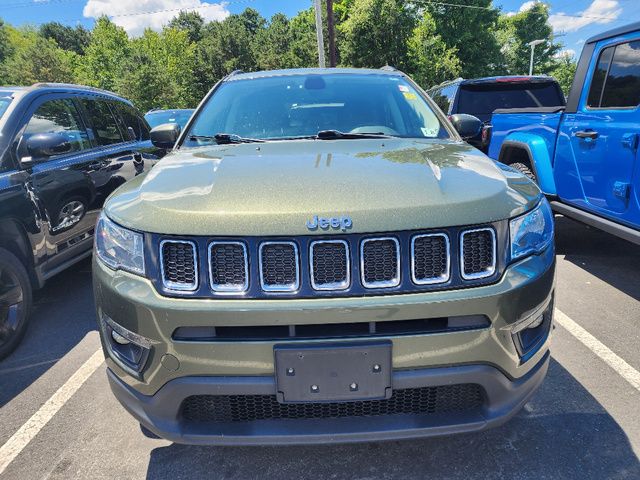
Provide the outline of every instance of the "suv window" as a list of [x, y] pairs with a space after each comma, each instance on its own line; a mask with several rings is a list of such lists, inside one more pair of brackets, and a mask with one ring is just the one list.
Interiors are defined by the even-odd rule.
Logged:
[[601, 53], [594, 73], [587, 103], [589, 107], [602, 108], [622, 108], [637, 107], [640, 103], [640, 40], [606, 48]]
[[26, 141], [32, 136], [36, 134], [47, 133], [57, 133], [65, 135], [68, 139], [71, 145], [71, 149], [68, 153], [77, 152], [91, 147], [90, 142], [86, 130], [83, 125], [81, 117], [72, 100], [68, 99], [57, 99], [43, 102], [36, 110], [29, 121], [23, 133], [18, 152], [20, 158], [28, 156], [26, 149]]
[[112, 113], [107, 102], [103, 100], [82, 99], [81, 102], [87, 113], [92, 128], [96, 143], [101, 146], [111, 145], [123, 142], [124, 140], [116, 119]]
[[149, 128], [146, 121], [138, 111], [134, 107], [122, 102], [115, 102], [113, 104], [125, 123], [125, 128], [129, 127], [133, 128], [137, 140], [149, 140]]
[[212, 136], [218, 133], [225, 133], [262, 139], [282, 139], [304, 136], [315, 136], [319, 131], [328, 130], [357, 133], [382, 133], [401, 137], [426, 138], [448, 138], [449, 134], [429, 105], [410, 83], [399, 76], [351, 73], [288, 75], [233, 80], [222, 83], [200, 111], [189, 133], [186, 145], [197, 145], [203, 142], [213, 142]]

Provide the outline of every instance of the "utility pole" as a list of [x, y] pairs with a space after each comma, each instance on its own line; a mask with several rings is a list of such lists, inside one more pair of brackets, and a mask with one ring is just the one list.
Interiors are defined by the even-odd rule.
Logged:
[[327, 12], [327, 21], [328, 27], [329, 45], [330, 67], [336, 67], [336, 57], [335, 34], [334, 24], [333, 5], [333, 0], [326, 0]]
[[533, 74], [534, 51], [535, 46], [536, 46], [545, 42], [544, 38], [538, 40], [534, 40], [526, 44], [531, 47], [530, 65], [529, 68], [529, 76], [532, 76]]
[[314, 0], [315, 11], [316, 29], [317, 34], [318, 54], [319, 64], [320, 68], [325, 68], [325, 54], [324, 47], [323, 30], [322, 17], [321, 0]]

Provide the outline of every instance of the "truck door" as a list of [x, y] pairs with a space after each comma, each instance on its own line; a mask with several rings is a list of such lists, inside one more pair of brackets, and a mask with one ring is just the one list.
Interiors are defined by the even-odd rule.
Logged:
[[623, 222], [631, 222], [631, 218], [637, 215], [637, 192], [633, 190], [638, 188], [640, 179], [634, 179], [634, 171], [637, 166], [638, 139], [640, 132], [640, 34], [636, 33], [630, 36], [603, 41], [596, 45], [576, 113], [566, 114], [561, 126], [556, 157], [556, 176], [561, 175], [567, 177], [558, 181], [558, 193], [564, 201], [593, 212]]

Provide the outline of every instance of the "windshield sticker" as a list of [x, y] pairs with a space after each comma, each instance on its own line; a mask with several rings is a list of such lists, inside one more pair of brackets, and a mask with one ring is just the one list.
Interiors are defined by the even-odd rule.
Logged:
[[402, 92], [409, 92], [409, 90], [408, 86], [404, 85], [398, 85], [399, 90]]
[[409, 100], [417, 100], [417, 96], [413, 93], [408, 92], [404, 92], [403, 94], [406, 99]]

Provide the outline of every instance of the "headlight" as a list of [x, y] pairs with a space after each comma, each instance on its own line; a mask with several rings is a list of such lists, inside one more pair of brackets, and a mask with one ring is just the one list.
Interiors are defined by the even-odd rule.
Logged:
[[143, 239], [142, 235], [119, 226], [110, 220], [103, 212], [99, 219], [96, 227], [95, 242], [95, 252], [100, 260], [109, 266], [114, 269], [121, 269], [141, 275], [145, 274]]
[[539, 253], [552, 243], [554, 235], [554, 220], [550, 205], [546, 199], [542, 199], [538, 206], [529, 212], [510, 221], [511, 257], [512, 260], [534, 253]]

